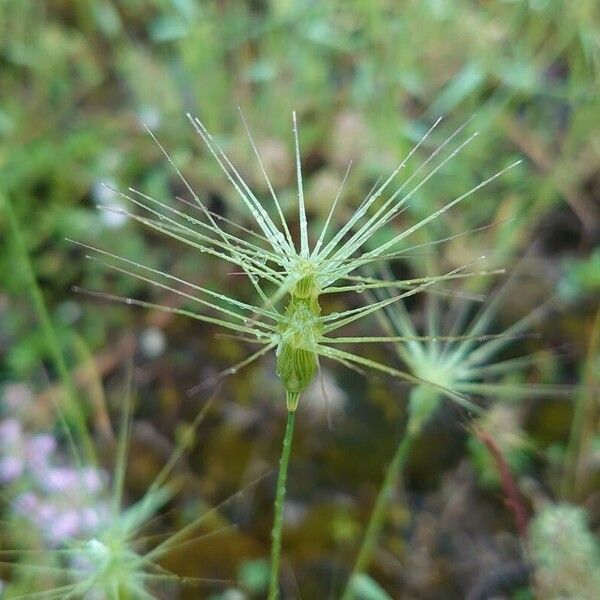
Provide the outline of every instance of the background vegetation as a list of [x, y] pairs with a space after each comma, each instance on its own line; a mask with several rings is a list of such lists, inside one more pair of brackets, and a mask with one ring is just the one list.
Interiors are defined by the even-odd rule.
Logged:
[[[142, 125], [156, 133], [196, 191], [216, 211], [242, 224], [248, 220], [234, 194], [184, 118], [187, 111], [202, 118], [237, 163], [254, 190], [266, 192], [236, 109], [242, 107], [290, 220], [295, 200], [290, 111], [298, 112], [307, 202], [312, 218], [324, 217], [350, 159], [355, 163], [345, 189], [345, 206], [356, 206], [380, 176], [385, 176], [439, 116], [445, 116], [444, 133], [474, 115], [470, 128], [480, 130], [479, 140], [425, 187], [394, 227], [405, 227], [520, 156], [524, 163], [428, 229], [433, 239], [496, 223], [493, 227], [444, 244], [440, 261], [445, 270], [487, 254], [489, 266], [512, 269], [525, 252], [523, 281], [501, 309], [496, 321], [504, 327], [552, 297], [553, 311], [536, 328], [537, 337], [514, 342], [508, 356], [546, 350], [546, 359], [507, 380], [518, 383], [586, 384], [587, 390], [493, 405], [494, 432], [533, 513], [547, 500], [568, 500], [585, 508], [593, 528], [600, 525], [597, 373], [600, 369], [596, 313], [600, 288], [600, 8], [595, 0], [412, 1], [125, 0], [0, 1], [0, 190], [11, 201], [48, 310], [97, 439], [120, 408], [129, 370], [137, 406], [126, 494], [131, 501], [139, 496], [210, 394], [206, 389], [190, 397], [187, 390], [242, 358], [248, 350], [241, 342], [214, 338], [217, 329], [178, 318], [74, 295], [72, 285], [171, 304], [177, 300], [84, 259], [85, 251], [64, 240], [74, 238], [242, 297], [250, 290], [214, 262], [94, 205], [123, 208], [121, 199], [100, 184], [133, 187], [164, 200], [186, 193]], [[384, 469], [403, 430], [407, 387], [381, 376], [365, 377], [325, 364], [328, 409], [317, 384], [302, 402], [292, 460], [284, 544], [288, 597], [335, 598], [349, 568]], [[372, 575], [393, 598], [464, 598], [481, 588], [481, 574], [500, 577], [520, 556], [518, 535], [505, 504], [496, 469], [484, 447], [466, 430], [464, 414], [447, 404], [428, 428], [409, 459], [404, 493], [396, 497]], [[201, 508], [218, 504], [276, 464], [285, 409], [270, 357], [224, 383], [188, 454], [183, 495], [169, 507], [169, 526], [175, 527]], [[16, 257], [3, 207], [0, 217], [0, 409], [5, 420], [18, 412], [27, 432], [54, 428], [53, 399], [64, 392]], [[170, 554], [167, 564], [178, 573], [231, 580], [232, 584], [187, 586], [182, 598], [223, 597], [237, 588], [261, 598], [268, 549], [274, 477], [253, 484], [243, 498], [225, 506], [221, 519], [238, 527]], [[393, 265], [400, 273], [423, 273], [422, 256]], [[370, 352], [385, 359], [390, 351], [383, 347]], [[422, 306], [417, 299], [411, 306], [417, 320]], [[484, 280], [478, 292], [499, 282]]]

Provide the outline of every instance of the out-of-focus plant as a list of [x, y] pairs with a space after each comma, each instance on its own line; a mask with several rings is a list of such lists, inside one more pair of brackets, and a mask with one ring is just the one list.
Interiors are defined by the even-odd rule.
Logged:
[[[207, 580], [177, 576], [160, 564], [162, 559], [172, 551], [200, 539], [197, 533], [203, 524], [215, 516], [217, 508], [208, 509], [172, 534], [150, 535], [166, 505], [175, 497], [177, 488], [170, 479], [175, 467], [190, 444], [195, 429], [206, 413], [210, 403], [199, 413], [179, 445], [140, 498], [132, 504], [125, 504], [125, 487], [131, 427], [133, 400], [129, 394], [123, 405], [114, 468], [110, 475], [94, 466], [87, 466], [75, 455], [60, 456], [55, 439], [47, 435], [40, 435], [27, 439], [11, 420], [4, 421], [0, 427], [11, 436], [0, 451], [0, 464], [6, 474], [9, 458], [13, 461], [19, 457], [14, 451], [18, 432], [22, 446], [31, 450], [25, 453], [19, 474], [12, 468], [10, 482], [15, 494], [11, 523], [16, 528], [7, 530], [18, 545], [3, 553], [18, 560], [12, 563], [13, 577], [5, 592], [8, 598], [74, 598], [93, 597], [117, 600], [124, 598], [158, 598], [157, 589], [184, 583], [201, 583]], [[33, 454], [31, 449], [38, 449], [41, 443], [47, 448], [43, 458]], [[29, 540], [30, 547], [22, 548], [24, 540]]]
[[[423, 333], [417, 329], [403, 301], [384, 307], [381, 314], [384, 327], [389, 334], [398, 338], [395, 348], [403, 364], [420, 382], [409, 391], [408, 419], [405, 432], [388, 467], [376, 500], [343, 597], [348, 600], [356, 595], [355, 582], [358, 576], [367, 570], [384, 522], [385, 512], [414, 442], [437, 409], [444, 397], [453, 401], [471, 413], [482, 414], [482, 409], [471, 400], [475, 396], [509, 399], [531, 396], [537, 397], [555, 393], [563, 394], [573, 390], [562, 386], [509, 383], [502, 379], [508, 374], [513, 375], [538, 360], [535, 355], [501, 360], [497, 358], [515, 339], [524, 335], [528, 329], [547, 309], [542, 307], [517, 321], [500, 334], [491, 334], [490, 330], [501, 303], [515, 290], [514, 277], [497, 291], [471, 319], [469, 302], [465, 298], [449, 300], [438, 293], [426, 294], [426, 322]], [[380, 293], [379, 298], [386, 296]]]
[[540, 596], [549, 600], [564, 600], [568, 598], [580, 600], [595, 600], [600, 588], [600, 546], [588, 526], [587, 515], [584, 509], [568, 504], [549, 504], [538, 512], [529, 527], [529, 546], [533, 565], [536, 590]]
[[566, 301], [572, 301], [578, 298], [583, 297], [597, 295], [600, 293], [600, 250], [597, 250], [584, 260], [569, 259], [564, 261], [564, 268], [565, 272], [559, 284], [559, 293]]

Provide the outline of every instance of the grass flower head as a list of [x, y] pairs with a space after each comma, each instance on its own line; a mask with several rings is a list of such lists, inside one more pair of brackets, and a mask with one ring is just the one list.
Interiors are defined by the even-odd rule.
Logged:
[[[335, 335], [339, 330], [437, 282], [470, 275], [467, 265], [445, 274], [404, 281], [390, 281], [360, 276], [360, 268], [406, 254], [410, 249], [405, 242], [412, 234], [498, 177], [516, 163], [500, 171], [444, 205], [427, 217], [403, 231], [393, 231], [386, 241], [375, 245], [374, 236], [393, 222], [426, 183], [474, 138], [475, 133], [450, 150], [451, 144], [466, 125], [459, 127], [399, 184], [394, 182], [438, 124], [438, 120], [384, 181], [374, 187], [343, 226], [335, 226], [334, 218], [349, 167], [319, 233], [312, 238], [309, 228], [304, 197], [297, 124], [295, 112], [293, 118], [297, 181], [299, 242], [294, 240], [281, 205], [265, 170], [258, 149], [242, 116], [254, 154], [267, 183], [274, 216], [266, 210], [264, 201], [259, 200], [217, 142], [200, 120], [188, 115], [189, 120], [235, 190], [254, 223], [254, 228], [248, 228], [211, 212], [158, 141], [154, 138], [192, 198], [192, 202], [179, 199], [185, 207], [194, 209], [194, 214], [132, 189], [122, 195], [146, 214], [125, 213], [138, 222], [204, 253], [231, 263], [246, 275], [260, 301], [252, 304], [105, 251], [87, 246], [111, 268], [176, 294], [186, 301], [203, 308], [202, 312], [163, 306], [127, 298], [109, 297], [124, 302], [166, 310], [220, 326], [261, 348], [243, 361], [223, 372], [223, 376], [231, 374], [272, 350], [276, 350], [278, 374], [286, 390], [288, 410], [296, 410], [299, 398], [318, 370], [320, 357], [325, 357], [352, 368], [369, 367], [413, 381], [414, 376], [339, 348], [339, 344], [390, 341], [379, 337], [350, 338]], [[388, 298], [341, 312], [323, 314], [320, 301], [324, 295], [357, 292], [385, 288], [393, 291]]]
[[541, 305], [512, 324], [499, 334], [490, 332], [502, 304], [514, 290], [517, 275], [517, 271], [472, 315], [473, 298], [445, 298], [432, 294], [428, 295], [425, 306], [425, 324], [422, 330], [416, 328], [402, 301], [384, 309], [383, 327], [392, 334], [405, 339], [395, 344], [396, 351], [409, 372], [422, 381], [411, 390], [410, 407], [412, 426], [419, 428], [433, 412], [444, 396], [475, 413], [481, 412], [471, 399], [473, 395], [494, 398], [518, 398], [570, 393], [572, 387], [546, 384], [513, 383], [502, 380], [505, 376], [523, 373], [523, 369], [540, 361], [540, 355], [526, 355], [508, 358], [499, 358], [516, 339], [531, 335], [531, 327], [548, 313], [548, 304]]

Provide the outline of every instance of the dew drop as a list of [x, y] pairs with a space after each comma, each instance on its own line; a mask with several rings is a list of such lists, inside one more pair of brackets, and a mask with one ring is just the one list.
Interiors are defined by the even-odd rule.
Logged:
[[356, 288], [357, 293], [361, 294], [365, 292], [366, 287], [364, 283], [360, 283]]

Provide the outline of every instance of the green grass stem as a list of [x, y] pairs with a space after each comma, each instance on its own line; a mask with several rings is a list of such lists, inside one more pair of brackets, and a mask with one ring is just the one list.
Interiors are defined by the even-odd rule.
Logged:
[[375, 502], [367, 527], [365, 534], [351, 573], [340, 600], [352, 600], [354, 596], [353, 586], [356, 578], [367, 570], [370, 564], [374, 550], [381, 532], [384, 522], [385, 513], [390, 501], [402, 470], [405, 464], [414, 440], [418, 433], [418, 429], [408, 428], [396, 450], [386, 472], [385, 477]]
[[598, 417], [598, 403], [595, 399], [598, 382], [598, 376], [594, 366], [597, 361], [596, 357], [600, 349], [600, 308], [596, 313], [592, 326], [583, 376], [584, 386], [575, 396], [574, 410], [569, 438], [566, 450], [565, 466], [561, 490], [561, 497], [571, 500], [576, 500], [585, 477], [582, 466], [582, 456], [589, 451], [596, 433], [595, 427]]
[[42, 293], [38, 284], [25, 241], [22, 234], [20, 224], [9, 197], [0, 191], [0, 206], [4, 207], [9, 229], [12, 235], [15, 260], [19, 267], [24, 283], [32, 299], [37, 316], [45, 338], [47, 348], [63, 387], [63, 400], [62, 407], [58, 404], [59, 419], [63, 420], [68, 433], [73, 426], [85, 448], [86, 458], [94, 457], [94, 452], [89, 437], [82, 412], [77, 402], [77, 395], [75, 385], [61, 348], [60, 343], [46, 306]]
[[287, 412], [287, 419], [280, 460], [280, 464], [277, 482], [275, 503], [274, 504], [274, 521], [271, 535], [272, 539], [269, 593], [268, 600], [277, 600], [279, 597], [279, 568], [281, 553], [281, 543], [283, 519], [283, 513], [286, 485], [287, 474], [292, 442], [296, 410]]

